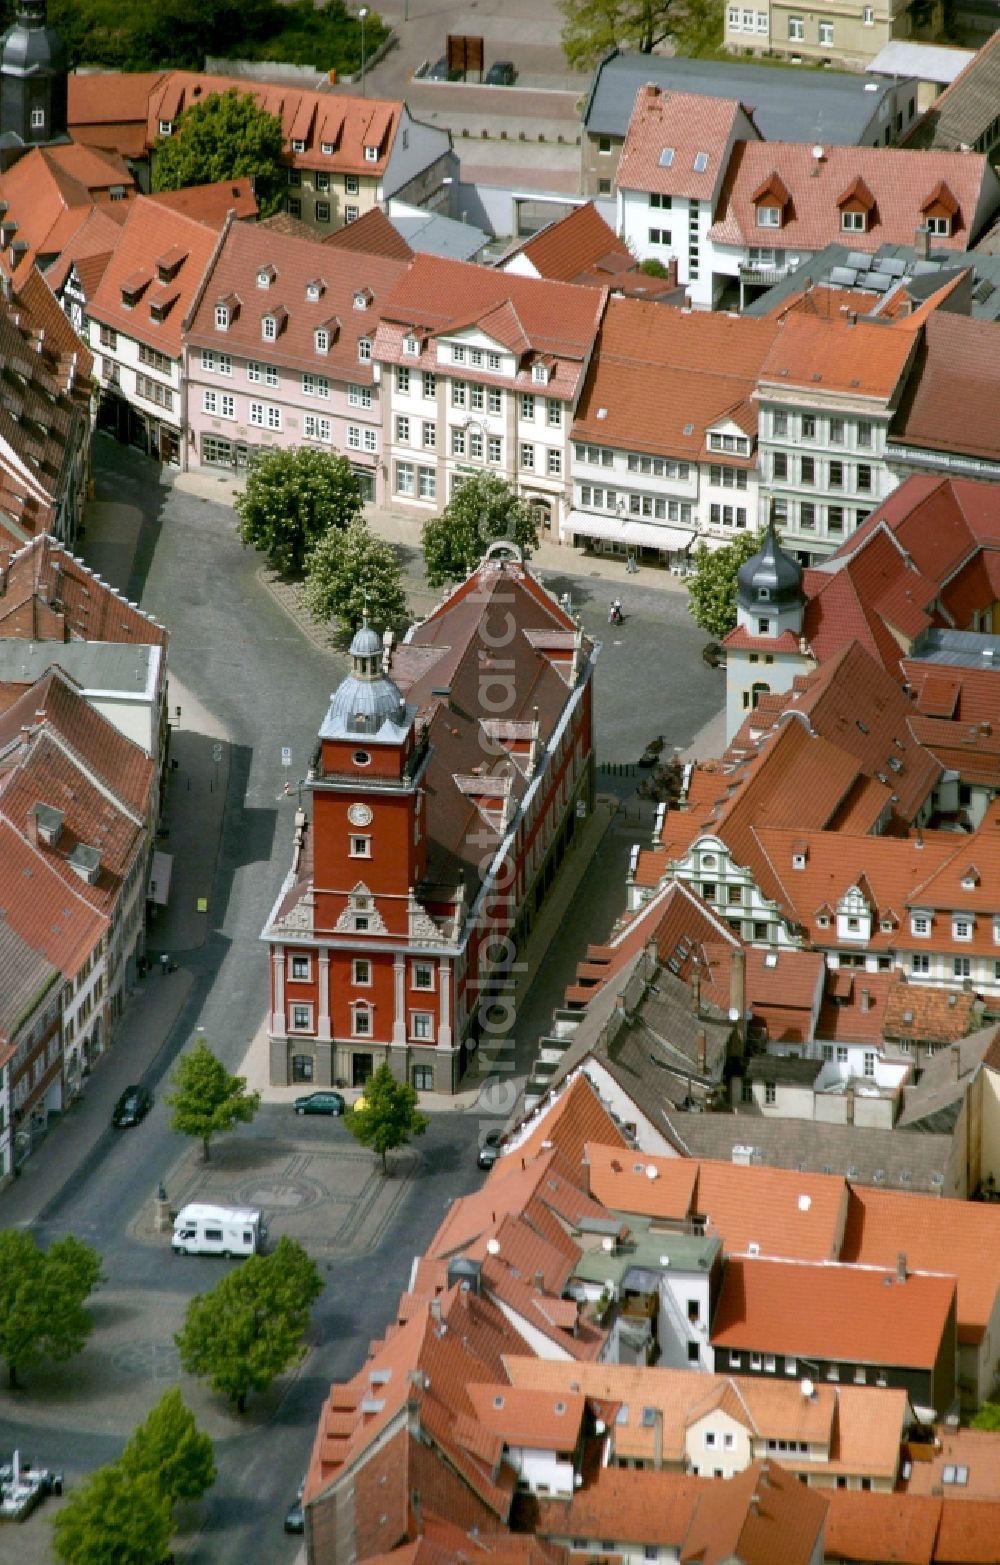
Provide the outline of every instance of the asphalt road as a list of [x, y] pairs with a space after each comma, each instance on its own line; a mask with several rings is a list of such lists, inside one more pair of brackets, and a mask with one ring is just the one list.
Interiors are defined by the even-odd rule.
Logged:
[[[171, 669], [230, 739], [229, 786], [211, 900], [211, 926], [204, 946], [184, 956], [193, 990], [158, 1066], [161, 1076], [198, 1026], [231, 1069], [241, 1060], [266, 1004], [266, 959], [258, 937], [288, 863], [291, 822], [290, 804], [277, 801], [288, 774], [281, 766], [281, 746], [293, 747], [293, 777], [302, 776], [329, 699], [347, 663], [312, 646], [260, 585], [257, 556], [240, 549], [229, 509], [175, 490], [145, 458], [102, 439], [94, 443], [100, 490], [142, 518], [133, 563], [117, 584], [169, 626]], [[482, 1177], [475, 1166], [478, 1115], [438, 1115], [418, 1147], [421, 1165], [375, 1254], [329, 1263], [329, 1284], [315, 1310], [314, 1351], [265, 1426], [217, 1442], [218, 1480], [207, 1501], [204, 1526], [183, 1557], [202, 1565], [262, 1565], [293, 1559], [297, 1547], [280, 1526], [305, 1464], [320, 1404], [332, 1380], [350, 1377], [391, 1318], [414, 1256], [426, 1246], [450, 1199], [475, 1187]], [[630, 580], [579, 577], [543, 572], [556, 591], [570, 591], [588, 629], [604, 641], [595, 680], [599, 757], [634, 761], [653, 733], [664, 733], [670, 745], [685, 745], [722, 704], [721, 678], [699, 658], [703, 638], [686, 613], [684, 595]], [[104, 1257], [109, 1289], [136, 1289], [148, 1298], [151, 1317], [162, 1300], [191, 1295], [212, 1283], [202, 1263], [164, 1267], [162, 1253], [138, 1243], [126, 1232], [141, 1203], [177, 1161], [180, 1145], [159, 1102], [142, 1128], [124, 1135], [102, 1134], [73, 1184], [45, 1212], [39, 1235], [50, 1239], [70, 1230], [91, 1241]], [[639, 831], [624, 823], [608, 836], [522, 1009], [518, 1053], [524, 1064], [587, 940], [603, 938], [624, 901], [623, 878], [628, 847]], [[34, 1419], [29, 1438], [35, 1459], [62, 1466], [71, 1480], [116, 1455], [123, 1438], [113, 1420], [106, 1433], [73, 1427], [72, 1404], [65, 1401], [49, 1426]], [[0, 1396], [0, 1451], [24, 1437], [10, 1398]], [[246, 1136], [273, 1136], [287, 1110], [266, 1106]], [[626, 623], [609, 634], [605, 601], [617, 591], [625, 601]], [[343, 1127], [300, 1119], [295, 1130], [314, 1136], [344, 1135]], [[618, 779], [621, 792], [631, 792], [632, 780]], [[43, 1512], [28, 1528], [44, 1529]]]

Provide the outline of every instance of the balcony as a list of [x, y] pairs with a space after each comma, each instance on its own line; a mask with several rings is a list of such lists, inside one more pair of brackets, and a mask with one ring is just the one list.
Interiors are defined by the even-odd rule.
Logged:
[[739, 276], [742, 283], [750, 284], [760, 287], [771, 287], [784, 279], [792, 269], [787, 262], [774, 260], [771, 264], [755, 261], [740, 262], [739, 267]]

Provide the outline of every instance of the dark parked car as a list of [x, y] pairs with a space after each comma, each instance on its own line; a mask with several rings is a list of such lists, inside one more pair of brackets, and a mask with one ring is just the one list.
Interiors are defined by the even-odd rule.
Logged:
[[126, 1088], [116, 1103], [112, 1118], [114, 1127], [127, 1128], [137, 1125], [146, 1116], [153, 1104], [152, 1094], [142, 1085], [134, 1084]]
[[294, 1106], [296, 1114], [322, 1114], [338, 1116], [343, 1115], [345, 1108], [345, 1100], [341, 1094], [332, 1090], [320, 1090], [294, 1100]]
[[498, 1129], [487, 1133], [480, 1144], [477, 1161], [480, 1168], [491, 1169], [500, 1155], [500, 1146], [502, 1134]]
[[727, 660], [726, 650], [721, 644], [715, 641], [711, 641], [703, 648], [702, 657], [712, 667], [725, 669]]
[[484, 83], [488, 85], [507, 86], [513, 85], [516, 79], [516, 69], [511, 61], [497, 61], [487, 71], [484, 77]]
[[441, 56], [434, 64], [427, 73], [426, 79], [432, 81], [453, 81], [461, 79], [463, 73], [456, 69], [449, 70], [446, 57]]
[[304, 1479], [298, 1487], [296, 1499], [286, 1512], [284, 1523], [284, 1529], [286, 1533], [303, 1534], [305, 1529], [304, 1522], [304, 1508], [302, 1502], [305, 1484]]

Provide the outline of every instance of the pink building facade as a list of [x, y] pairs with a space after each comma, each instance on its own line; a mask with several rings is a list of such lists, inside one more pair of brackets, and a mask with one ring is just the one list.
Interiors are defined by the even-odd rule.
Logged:
[[386, 496], [380, 387], [372, 350], [382, 302], [406, 267], [406, 262], [327, 247], [318, 242], [283, 237], [277, 246], [272, 232], [234, 224], [205, 280], [185, 334], [184, 365], [187, 405], [184, 463], [186, 468], [244, 469], [259, 450], [277, 447], [312, 446], [346, 455], [360, 480], [365, 499], [381, 504]]

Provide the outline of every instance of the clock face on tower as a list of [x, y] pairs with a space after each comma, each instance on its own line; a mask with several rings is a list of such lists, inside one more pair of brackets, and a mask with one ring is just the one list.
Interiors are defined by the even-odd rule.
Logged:
[[372, 811], [369, 806], [363, 803], [353, 803], [348, 810], [348, 819], [351, 824], [359, 827], [366, 826], [372, 821]]

